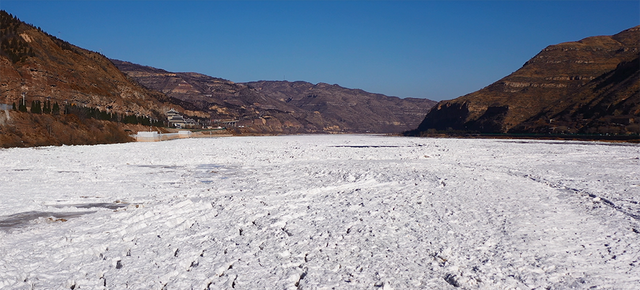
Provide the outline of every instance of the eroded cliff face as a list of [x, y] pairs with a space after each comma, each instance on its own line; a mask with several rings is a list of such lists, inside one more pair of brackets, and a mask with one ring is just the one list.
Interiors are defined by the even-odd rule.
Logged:
[[196, 73], [175, 73], [151, 67], [113, 60], [118, 67], [129, 76], [147, 87], [165, 93], [192, 114], [208, 114], [213, 121], [235, 121], [236, 129], [242, 132], [259, 133], [395, 133], [413, 128], [418, 125], [428, 110], [436, 102], [425, 99], [401, 99], [322, 83], [314, 84], [304, 82], [264, 81], [245, 83], [237, 83]]
[[615, 70], [604, 74], [593, 80], [566, 98], [555, 102], [544, 108], [541, 112], [512, 128], [509, 132], [518, 133], [536, 133], [540, 134], [551, 133], [615, 134], [640, 134], [640, 57], [630, 61], [620, 63]]
[[[456, 99], [439, 103], [425, 118], [415, 133], [430, 130], [455, 130], [491, 133], [496, 132], [529, 132], [560, 133], [557, 126], [549, 124], [554, 123], [554, 114], [573, 108], [593, 107], [592, 103], [606, 95], [610, 105], [622, 102], [633, 103], [639, 98], [633, 86], [639, 82], [633, 76], [634, 69], [631, 65], [624, 66], [625, 74], [621, 77], [621, 72], [613, 73], [619, 66], [628, 63], [633, 63], [639, 54], [640, 26], [623, 31], [613, 36], [600, 36], [587, 38], [576, 42], [569, 42], [547, 47], [526, 63], [521, 69], [481, 90]], [[607, 116], [600, 114], [576, 114], [571, 116], [564, 114], [564, 118], [581, 119], [568, 126], [564, 125], [561, 129], [568, 133], [596, 132], [590, 127], [606, 122]], [[633, 108], [611, 112], [611, 118], [634, 118], [639, 116]], [[609, 73], [618, 77], [605, 77]], [[633, 133], [634, 127], [627, 128]], [[620, 85], [625, 82], [629, 85]]]

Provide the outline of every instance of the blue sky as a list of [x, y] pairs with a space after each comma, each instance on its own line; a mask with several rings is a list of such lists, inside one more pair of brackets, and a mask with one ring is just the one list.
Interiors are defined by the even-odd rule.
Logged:
[[419, 97], [437, 100], [450, 99], [475, 91], [515, 71], [546, 46], [596, 35], [610, 35], [640, 24], [640, 1], [24, 1], [0, 1], [0, 8], [52, 34], [81, 47], [100, 52], [108, 57], [179, 72], [197, 72], [238, 82], [262, 80], [278, 80], [322, 82], [400, 97]]

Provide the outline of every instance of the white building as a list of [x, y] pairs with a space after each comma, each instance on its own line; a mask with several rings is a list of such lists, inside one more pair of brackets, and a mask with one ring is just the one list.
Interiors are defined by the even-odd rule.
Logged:
[[190, 118], [185, 118], [176, 111], [172, 109], [167, 112], [166, 113], [168, 118], [169, 126], [171, 127], [182, 128], [195, 127], [197, 124], [195, 120]]

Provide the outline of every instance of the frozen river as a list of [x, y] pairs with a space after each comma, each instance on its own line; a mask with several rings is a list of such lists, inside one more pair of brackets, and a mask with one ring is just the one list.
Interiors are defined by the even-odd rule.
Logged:
[[351, 135], [322, 135], [314, 136], [237, 137], [89, 146], [0, 149], [0, 289], [409, 289], [640, 289], [640, 145], [586, 142], [438, 139]]

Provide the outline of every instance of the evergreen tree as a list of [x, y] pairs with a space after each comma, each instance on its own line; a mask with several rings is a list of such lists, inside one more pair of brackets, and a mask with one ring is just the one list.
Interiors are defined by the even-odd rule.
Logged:
[[30, 108], [31, 113], [39, 114], [43, 112], [42, 111], [41, 102], [39, 101], [34, 101], [36, 100], [32, 101], [31, 110]]
[[19, 104], [18, 110], [21, 112], [27, 112], [26, 102], [25, 100], [21, 100], [20, 99]]
[[56, 101], [53, 105], [52, 110], [52, 114], [57, 115], [61, 114], [60, 113], [60, 108], [57, 102]]
[[43, 110], [42, 108], [42, 113], [46, 114], [50, 114], [51, 112], [51, 105], [50, 100], [46, 100], [44, 103]]

